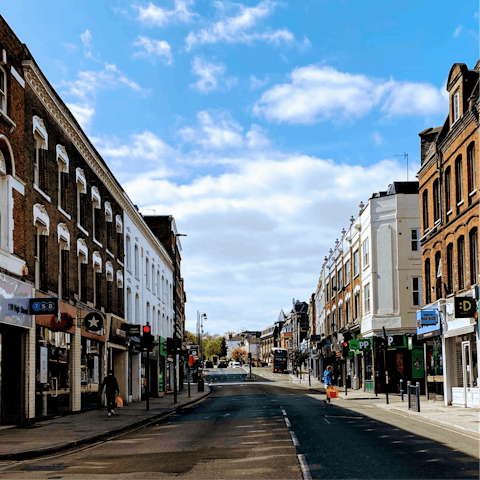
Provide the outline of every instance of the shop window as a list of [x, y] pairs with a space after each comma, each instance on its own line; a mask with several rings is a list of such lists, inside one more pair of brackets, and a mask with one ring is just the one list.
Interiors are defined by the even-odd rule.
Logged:
[[82, 410], [89, 410], [98, 408], [100, 405], [100, 391], [101, 377], [100, 373], [102, 369], [103, 345], [101, 342], [81, 336], [81, 406]]
[[465, 241], [462, 235], [457, 242], [457, 259], [458, 281], [458, 289], [462, 291], [465, 287]]
[[470, 279], [471, 285], [479, 283], [478, 275], [479, 273], [479, 263], [478, 240], [478, 229], [475, 227], [470, 231], [469, 236], [469, 241]]

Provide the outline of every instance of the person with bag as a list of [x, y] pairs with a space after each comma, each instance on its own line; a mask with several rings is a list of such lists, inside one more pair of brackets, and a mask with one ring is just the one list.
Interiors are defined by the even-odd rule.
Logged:
[[108, 417], [115, 414], [114, 410], [115, 398], [117, 392], [120, 394], [117, 379], [113, 374], [113, 370], [109, 370], [107, 375], [104, 379], [101, 386], [101, 393], [105, 388], [106, 397], [107, 401]]
[[[326, 369], [324, 373], [324, 383], [326, 390], [327, 390], [332, 387], [332, 368], [329, 364]], [[326, 404], [330, 405], [331, 403], [331, 399], [327, 392]]]

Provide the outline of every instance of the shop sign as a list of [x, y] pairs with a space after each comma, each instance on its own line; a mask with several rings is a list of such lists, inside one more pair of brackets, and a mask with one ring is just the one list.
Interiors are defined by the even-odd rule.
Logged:
[[32, 317], [28, 314], [29, 306], [29, 300], [34, 294], [31, 286], [23, 282], [17, 280], [6, 275], [0, 274], [0, 323], [4, 323], [27, 328], [32, 328]]
[[98, 312], [90, 312], [85, 316], [84, 321], [85, 327], [90, 331], [98, 334], [103, 327], [104, 323], [104, 319], [102, 315]]
[[123, 327], [126, 323], [121, 320], [112, 316], [111, 319], [109, 342], [115, 343], [121, 345], [125, 345], [129, 342], [125, 331]]
[[29, 311], [30, 315], [53, 315], [58, 316], [58, 298], [51, 297], [53, 298], [31, 298], [29, 301]]
[[125, 335], [130, 338], [135, 337], [140, 337], [141, 333], [141, 326], [139, 325], [133, 325], [125, 323], [120, 327], [125, 331]]
[[367, 338], [353, 339], [349, 341], [349, 350], [356, 351], [368, 351], [372, 350], [373, 342], [373, 337], [369, 337], [371, 338]]
[[160, 337], [159, 346], [159, 350], [160, 356], [166, 357], [167, 355], [167, 349], [166, 340], [164, 337]]
[[390, 335], [388, 336], [387, 337], [387, 347], [390, 348], [405, 348], [407, 347], [406, 342], [406, 337], [403, 335]]
[[476, 300], [472, 297], [455, 297], [454, 300], [455, 318], [471, 318], [475, 316], [476, 310]]
[[[427, 338], [433, 336], [439, 335], [441, 332], [440, 318], [440, 314], [438, 310], [417, 310], [416, 314], [417, 326], [416, 332], [418, 338]], [[435, 319], [435, 322], [432, 320]]]

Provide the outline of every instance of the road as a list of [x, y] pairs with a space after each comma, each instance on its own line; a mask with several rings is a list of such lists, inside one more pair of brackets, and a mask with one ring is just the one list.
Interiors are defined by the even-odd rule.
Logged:
[[256, 369], [252, 370], [258, 379], [254, 382], [245, 382], [246, 372], [240, 369], [216, 369], [205, 372], [215, 392], [201, 402], [153, 424], [88, 447], [44, 458], [16, 463], [0, 471], [0, 479], [83, 479], [87, 478], [146, 479], [156, 478], [215, 479], [390, 478], [478, 478], [478, 439], [412, 420], [381, 409], [369, 406], [367, 402], [337, 400], [332, 408], [324, 405], [324, 395], [311, 393], [291, 383], [288, 375], [271, 373], [266, 369]]

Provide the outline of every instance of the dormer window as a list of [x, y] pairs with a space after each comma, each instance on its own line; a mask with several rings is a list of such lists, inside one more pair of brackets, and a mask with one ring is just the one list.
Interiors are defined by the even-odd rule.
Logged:
[[457, 91], [453, 96], [453, 123], [454, 123], [459, 119], [460, 115], [459, 93], [458, 91]]

